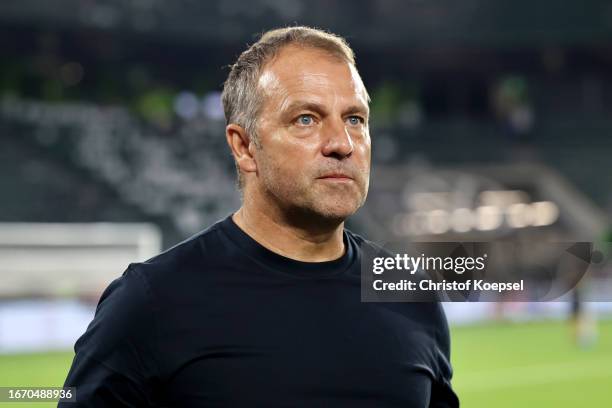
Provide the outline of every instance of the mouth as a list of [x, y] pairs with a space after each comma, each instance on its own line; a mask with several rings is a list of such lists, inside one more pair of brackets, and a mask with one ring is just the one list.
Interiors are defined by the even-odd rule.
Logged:
[[339, 182], [348, 182], [353, 181], [353, 178], [346, 174], [342, 173], [331, 173], [318, 177], [318, 179], [326, 181]]

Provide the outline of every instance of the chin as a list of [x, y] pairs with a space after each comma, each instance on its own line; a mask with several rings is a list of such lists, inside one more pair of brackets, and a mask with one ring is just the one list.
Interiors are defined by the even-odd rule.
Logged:
[[325, 205], [325, 203], [320, 203], [316, 208], [312, 209], [323, 218], [331, 220], [338, 220], [342, 221], [352, 215], [358, 210], [360, 206], [356, 204], [345, 203], [336, 203]]

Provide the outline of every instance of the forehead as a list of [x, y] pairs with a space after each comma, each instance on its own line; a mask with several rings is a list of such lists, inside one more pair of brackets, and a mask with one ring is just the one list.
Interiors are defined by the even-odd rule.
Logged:
[[258, 83], [259, 87], [267, 97], [290, 99], [294, 97], [307, 96], [331, 97], [349, 99], [351, 103], [360, 102], [367, 106], [368, 99], [365, 87], [355, 67], [348, 62], [323, 50], [307, 47], [287, 46], [282, 49], [262, 70]]

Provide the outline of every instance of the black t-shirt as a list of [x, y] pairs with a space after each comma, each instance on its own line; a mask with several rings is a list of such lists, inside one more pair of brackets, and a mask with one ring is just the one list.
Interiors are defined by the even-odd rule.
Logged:
[[458, 407], [458, 400], [450, 385], [449, 336], [445, 315], [440, 303], [361, 303], [360, 278], [360, 260], [363, 245], [373, 245], [350, 231], [344, 231], [345, 254], [340, 258], [329, 262], [309, 263], [289, 259], [260, 246], [228, 217], [204, 231], [145, 262], [130, 264], [122, 276], [111, 283], [100, 299], [94, 319], [75, 346], [76, 355], [64, 386], [76, 387], [77, 403], [60, 403], [60, 407], [353, 407]]

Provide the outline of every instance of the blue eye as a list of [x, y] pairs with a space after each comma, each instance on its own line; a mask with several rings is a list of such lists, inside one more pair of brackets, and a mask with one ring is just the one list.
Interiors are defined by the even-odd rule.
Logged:
[[301, 125], [308, 126], [313, 124], [313, 117], [310, 115], [300, 115], [298, 119], [298, 123]]
[[349, 124], [355, 126], [364, 123], [364, 119], [358, 116], [351, 116], [348, 118]]

